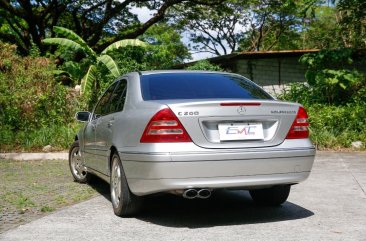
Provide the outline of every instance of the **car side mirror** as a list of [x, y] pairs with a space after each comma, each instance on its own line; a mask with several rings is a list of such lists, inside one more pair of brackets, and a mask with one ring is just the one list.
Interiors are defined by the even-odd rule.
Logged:
[[91, 115], [91, 113], [86, 111], [80, 111], [82, 112], [77, 112], [75, 116], [76, 120], [77, 120], [81, 122], [87, 122], [89, 119]]

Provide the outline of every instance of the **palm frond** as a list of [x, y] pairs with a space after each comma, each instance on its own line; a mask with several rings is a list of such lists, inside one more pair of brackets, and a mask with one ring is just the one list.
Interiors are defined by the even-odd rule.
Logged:
[[118, 67], [116, 63], [113, 59], [113, 58], [106, 54], [103, 54], [97, 58], [98, 62], [102, 62], [108, 69], [114, 77], [116, 77], [120, 76], [120, 72]]
[[83, 47], [85, 52], [89, 55], [95, 57], [96, 55], [96, 54], [88, 45], [82, 38], [73, 31], [69, 29], [62, 27], [58, 26], [54, 26], [53, 29], [54, 32], [66, 38], [74, 41], [79, 44]]
[[146, 43], [140, 40], [136, 39], [127, 39], [123, 40], [117, 41], [113, 43], [104, 49], [101, 53], [102, 54], [104, 54], [108, 52], [109, 51], [123, 47], [130, 46], [137, 46], [146, 47], [147, 45]]
[[53, 45], [60, 45], [64, 47], [72, 49], [76, 51], [80, 51], [78, 50], [84, 51], [84, 48], [78, 43], [72, 40], [64, 38], [47, 38], [42, 41], [44, 44]]
[[89, 95], [92, 90], [93, 83], [95, 82], [96, 78], [96, 69], [95, 65], [90, 65], [88, 70], [84, 77], [82, 78], [81, 82], [81, 86], [80, 93], [82, 94]]

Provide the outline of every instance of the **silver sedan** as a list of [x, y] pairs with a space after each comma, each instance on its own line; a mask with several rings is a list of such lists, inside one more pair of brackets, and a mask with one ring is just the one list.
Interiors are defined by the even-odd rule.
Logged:
[[92, 112], [77, 112], [76, 119], [86, 123], [78, 133], [70, 149], [69, 160], [71, 172], [77, 182], [87, 182], [94, 174], [110, 183], [112, 205], [116, 216], [129, 216], [134, 214], [143, 206], [143, 196], [156, 193], [172, 193], [188, 199], [207, 198], [218, 189], [248, 189], [254, 201], [262, 205], [279, 205], [287, 200], [291, 186], [305, 180], [309, 176], [314, 160], [315, 150], [309, 139], [308, 118], [306, 111], [300, 104], [278, 101], [251, 81], [239, 75], [222, 72], [190, 71], [150, 71], [129, 73], [119, 78], [111, 84], [100, 98]]

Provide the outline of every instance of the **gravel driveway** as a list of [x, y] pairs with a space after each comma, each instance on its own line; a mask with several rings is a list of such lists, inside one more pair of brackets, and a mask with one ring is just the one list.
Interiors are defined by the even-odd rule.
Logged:
[[139, 240], [285, 240], [366, 240], [366, 153], [348, 153], [318, 152], [312, 174], [308, 180], [298, 185], [294, 186], [287, 203], [277, 208], [265, 208], [255, 206], [246, 191], [227, 191], [218, 193], [208, 200], [186, 200], [174, 196], [166, 195], [158, 197], [151, 197], [146, 201], [146, 211], [137, 218], [119, 218], [114, 216], [108, 194], [104, 194], [85, 202], [69, 207], [0, 235], [0, 240]]

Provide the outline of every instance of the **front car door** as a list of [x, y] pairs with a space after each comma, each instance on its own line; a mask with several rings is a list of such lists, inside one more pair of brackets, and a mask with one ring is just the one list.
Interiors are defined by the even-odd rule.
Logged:
[[92, 117], [85, 129], [84, 134], [86, 151], [85, 160], [85, 164], [87, 167], [95, 170], [101, 172], [98, 167], [98, 163], [100, 159], [98, 155], [97, 151], [100, 147], [100, 143], [97, 142], [96, 137], [96, 131], [104, 116], [108, 114], [109, 101], [116, 86], [117, 86], [117, 82], [114, 82], [105, 92], [99, 100], [96, 105], [93, 112]]
[[84, 146], [83, 152], [84, 162], [87, 167], [89, 165], [88, 160], [90, 160], [95, 157], [94, 156], [95, 150], [94, 152], [95, 134], [95, 126], [96, 120], [93, 120], [93, 118], [91, 118], [84, 128], [83, 137], [83, 148]]

